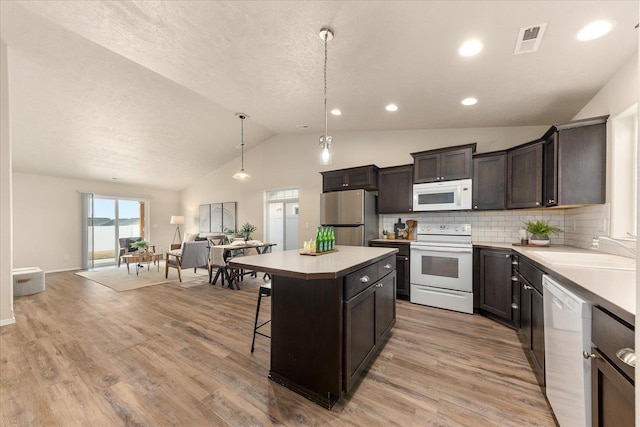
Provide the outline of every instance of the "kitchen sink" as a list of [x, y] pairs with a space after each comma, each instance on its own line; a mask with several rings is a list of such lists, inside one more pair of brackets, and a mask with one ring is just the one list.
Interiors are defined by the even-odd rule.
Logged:
[[541, 250], [530, 250], [529, 253], [541, 257], [554, 265], [561, 266], [580, 267], [604, 269], [628, 270], [632, 271], [636, 270], [636, 266], [635, 259], [614, 255], [597, 252], [590, 253], [580, 252], [547, 251]]

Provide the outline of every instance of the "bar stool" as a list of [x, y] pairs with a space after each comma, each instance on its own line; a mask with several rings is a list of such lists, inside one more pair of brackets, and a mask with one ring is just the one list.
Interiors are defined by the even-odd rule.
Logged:
[[257, 303], [256, 314], [254, 325], [253, 337], [251, 349], [252, 354], [254, 351], [254, 346], [255, 342], [256, 334], [269, 338], [271, 338], [270, 336], [260, 332], [258, 329], [271, 322], [271, 320], [268, 320], [258, 325], [258, 320], [261, 302], [262, 297], [271, 297], [271, 282], [269, 282], [264, 284], [260, 285], [259, 291], [259, 295]]

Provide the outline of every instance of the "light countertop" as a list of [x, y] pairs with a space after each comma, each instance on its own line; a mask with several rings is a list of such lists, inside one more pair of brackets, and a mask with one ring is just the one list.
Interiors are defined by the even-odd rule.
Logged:
[[636, 315], [636, 271], [603, 268], [577, 267], [553, 264], [548, 258], [539, 256], [535, 251], [556, 252], [565, 252], [593, 254], [594, 251], [570, 246], [554, 245], [547, 247], [524, 247], [514, 246], [509, 243], [479, 243], [474, 246], [509, 249], [519, 253], [572, 283], [614, 305], [634, 316]]
[[391, 248], [382, 248], [346, 246], [336, 246], [337, 252], [329, 253], [316, 256], [301, 255], [297, 249], [288, 251], [267, 253], [268, 254], [244, 256], [233, 258], [229, 263], [231, 267], [258, 271], [288, 277], [298, 278], [306, 280], [321, 279], [334, 279], [345, 275], [358, 269], [396, 253], [399, 249]]

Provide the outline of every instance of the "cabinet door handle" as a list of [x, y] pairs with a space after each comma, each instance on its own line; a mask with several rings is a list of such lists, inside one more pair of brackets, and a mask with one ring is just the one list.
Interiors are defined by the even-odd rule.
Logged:
[[511, 256], [511, 254], [505, 254], [505, 258], [510, 258]]
[[512, 303], [511, 306], [511, 308], [516, 310], [520, 308], [518, 306], [517, 303]]
[[408, 257], [404, 257], [404, 261], [408, 261], [410, 259]]
[[523, 288], [526, 290], [531, 290], [535, 289], [533, 287], [529, 285], [523, 284]]
[[516, 276], [512, 276], [511, 279], [512, 282], [516, 282], [518, 281], [518, 277]]
[[588, 360], [589, 359], [600, 359], [601, 357], [594, 353], [591, 353], [591, 354], [586, 351], [583, 351], [582, 356], [583, 354], [583, 358]]
[[636, 366], [636, 357], [634, 349], [628, 348], [622, 348], [616, 352], [616, 356], [624, 363], [630, 366], [635, 368]]
[[515, 266], [519, 265], [518, 262], [519, 261], [513, 260], [511, 264], [513, 265], [517, 265]]
[[367, 283], [371, 280], [370, 279], [369, 277], [365, 275], [360, 278], [360, 281], [363, 283]]
[[555, 203], [555, 200], [553, 199], [549, 199], [548, 202], [549, 204], [554, 203]]
[[443, 176], [439, 178], [442, 180], [443, 180], [446, 178]]
[[386, 269], [390, 269], [392, 268], [391, 264], [388, 263], [382, 268]]
[[541, 203], [539, 202], [535, 202], [536, 207], [537, 206], [540, 206]]
[[478, 206], [476, 205], [474, 205], [474, 209], [478, 209]]

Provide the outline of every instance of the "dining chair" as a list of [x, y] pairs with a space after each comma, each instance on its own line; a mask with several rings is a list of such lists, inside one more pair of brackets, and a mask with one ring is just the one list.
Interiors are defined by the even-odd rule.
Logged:
[[[225, 248], [213, 246], [212, 248], [211, 263], [209, 269], [209, 283], [213, 285], [217, 283], [218, 278], [221, 276], [222, 282], [222, 286], [224, 286], [225, 278], [226, 278], [230, 286], [231, 284], [231, 278], [227, 266], [227, 262], [224, 257], [225, 253]], [[217, 268], [215, 278], [213, 278], [213, 268]]]
[[165, 272], [165, 278], [168, 278], [168, 272], [170, 267], [178, 270], [179, 281], [182, 282], [181, 271], [185, 268], [194, 268], [195, 273], [197, 268], [205, 268], [210, 272], [210, 263], [209, 258], [210, 250], [208, 241], [195, 241], [193, 242], [186, 242], [182, 245], [182, 249], [170, 251], [166, 253]]

